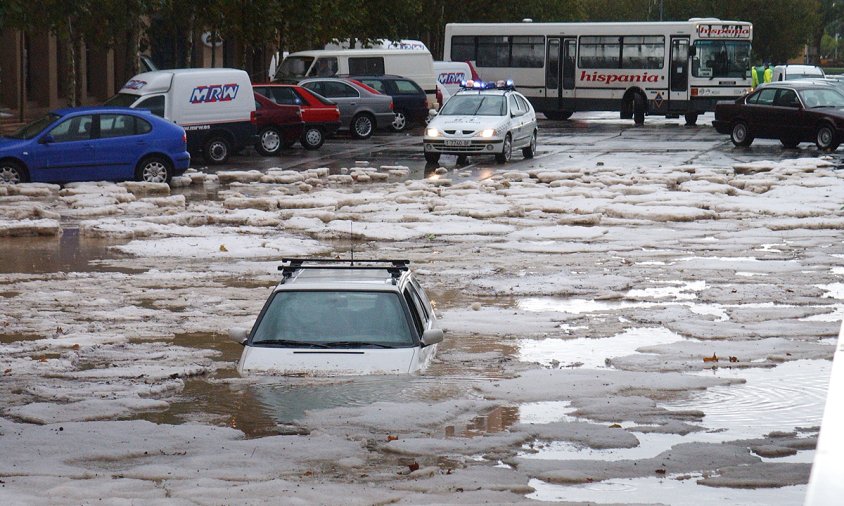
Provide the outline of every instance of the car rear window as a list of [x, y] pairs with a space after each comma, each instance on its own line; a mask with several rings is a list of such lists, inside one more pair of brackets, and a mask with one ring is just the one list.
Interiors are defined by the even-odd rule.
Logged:
[[394, 81], [396, 89], [398, 94], [422, 94], [424, 93], [422, 89], [412, 81], [408, 80], [398, 80]]
[[410, 346], [414, 344], [412, 333], [399, 294], [395, 292], [357, 291], [303, 291], [280, 291], [275, 293], [259, 321], [251, 341], [252, 345], [272, 345], [274, 340], [293, 341], [292, 345], [314, 343], [328, 345], [339, 342], [364, 344], [368, 343], [390, 346]]

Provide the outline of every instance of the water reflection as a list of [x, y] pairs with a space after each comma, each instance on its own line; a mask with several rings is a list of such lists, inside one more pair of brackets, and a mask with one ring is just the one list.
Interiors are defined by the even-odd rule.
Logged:
[[78, 228], [65, 228], [62, 235], [58, 237], [24, 237], [4, 238], [0, 243], [0, 257], [4, 258], [0, 265], [0, 273], [38, 273], [102, 271], [123, 272], [133, 272], [133, 269], [100, 266], [92, 267], [91, 262], [106, 258], [114, 258], [114, 254], [107, 251], [108, 247], [123, 242], [106, 239], [100, 239], [80, 236]]

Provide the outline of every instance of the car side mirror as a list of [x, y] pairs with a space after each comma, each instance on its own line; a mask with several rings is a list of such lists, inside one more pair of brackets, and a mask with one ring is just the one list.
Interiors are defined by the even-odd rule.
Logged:
[[56, 142], [53, 136], [48, 134], [49, 135], [46, 135], [40, 139], [39, 143], [44, 144], [48, 144]]
[[242, 345], [245, 346], [249, 336], [250, 329], [246, 328], [230, 328], [228, 335], [229, 339]]
[[435, 344], [442, 342], [444, 337], [444, 333], [442, 329], [431, 329], [424, 331], [421, 341], [423, 346], [427, 346]]
[[432, 109], [429, 109], [428, 113], [430, 117], [436, 116], [438, 113], [439, 112], [435, 109], [431, 108]]

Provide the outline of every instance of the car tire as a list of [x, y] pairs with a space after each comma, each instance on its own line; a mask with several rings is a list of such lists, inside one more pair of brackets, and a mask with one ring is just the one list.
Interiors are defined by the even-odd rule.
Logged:
[[550, 120], [556, 121], [567, 120], [572, 116], [573, 112], [567, 111], [555, 111], [551, 112], [545, 112], [543, 113], [546, 118]]
[[360, 139], [366, 139], [372, 136], [375, 128], [375, 120], [369, 113], [359, 113], [353, 117], [350, 126], [353, 137]]
[[320, 148], [323, 144], [325, 140], [325, 135], [322, 128], [315, 126], [310, 126], [305, 128], [300, 137], [300, 142], [305, 149], [310, 150], [315, 150]]
[[686, 126], [696, 126], [699, 114], [700, 113], [694, 112], [688, 112], [690, 113], [685, 113], [684, 117]]
[[0, 164], [0, 184], [15, 184], [29, 182], [29, 175], [26, 169], [18, 163], [13, 161], [2, 161]]
[[735, 146], [745, 147], [750, 146], [754, 139], [750, 133], [746, 123], [739, 121], [733, 124], [731, 131], [731, 140]]
[[207, 140], [203, 148], [203, 156], [207, 163], [212, 164], [224, 164], [228, 159], [231, 152], [231, 147], [229, 142], [222, 136], [214, 136]]
[[278, 128], [271, 126], [261, 130], [258, 135], [258, 140], [255, 144], [256, 151], [263, 156], [275, 156], [279, 154], [282, 149], [283, 143], [281, 134]]
[[408, 125], [408, 120], [407, 113], [403, 110], [396, 110], [394, 120], [391, 125], [393, 131], [397, 132], [401, 132], [407, 129]]
[[440, 158], [440, 153], [431, 153], [425, 152], [424, 157], [427, 163], [432, 163], [430, 164], [438, 163]]
[[821, 124], [816, 131], [816, 144], [818, 149], [826, 151], [833, 151], [837, 149], [840, 143], [836, 138], [835, 128], [829, 124]]
[[142, 159], [138, 164], [135, 173], [135, 180], [140, 182], [157, 183], [170, 183], [172, 179], [173, 173], [172, 165], [169, 161], [162, 157], [156, 156], [152, 156]]
[[781, 138], [780, 141], [784, 148], [791, 149], [796, 149], [800, 141], [798, 140], [787, 138]]
[[634, 124], [638, 126], [643, 125], [645, 120], [646, 106], [646, 102], [644, 96], [638, 93], [633, 96], [633, 114]]
[[502, 164], [506, 163], [511, 160], [512, 154], [512, 139], [509, 133], [505, 137], [502, 148], [502, 152], [495, 155], [497, 163]]
[[522, 149], [522, 154], [525, 159], [532, 159], [536, 151], [537, 135], [536, 131], [534, 131], [531, 136], [530, 144], [526, 147]]

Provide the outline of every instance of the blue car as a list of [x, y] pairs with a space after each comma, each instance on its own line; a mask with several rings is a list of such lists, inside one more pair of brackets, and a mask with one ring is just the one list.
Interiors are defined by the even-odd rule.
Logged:
[[154, 115], [146, 110], [105, 107], [83, 107], [56, 110], [22, 128], [16, 133], [0, 137], [0, 183], [97, 181], [102, 180], [132, 180], [150, 182], [169, 182], [174, 175], [182, 174], [190, 165], [190, 156], [187, 151], [186, 134], [182, 127]]

